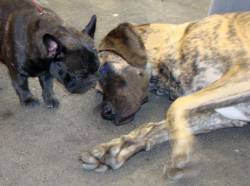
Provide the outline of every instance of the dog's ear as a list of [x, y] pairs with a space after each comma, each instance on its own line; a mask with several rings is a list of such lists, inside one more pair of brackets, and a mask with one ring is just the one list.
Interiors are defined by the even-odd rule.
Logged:
[[93, 15], [90, 20], [86, 27], [83, 29], [83, 32], [88, 34], [90, 37], [94, 38], [94, 36], [96, 29], [96, 25], [97, 19], [96, 15]]
[[147, 61], [147, 57], [144, 45], [141, 38], [134, 30], [132, 25], [128, 23], [125, 23], [121, 24], [110, 32], [108, 34], [102, 41], [100, 45], [99, 46], [99, 50], [108, 50], [113, 51], [122, 57], [131, 65], [137, 67], [143, 67], [145, 66]]
[[62, 50], [62, 46], [59, 40], [58, 40], [53, 36], [49, 34], [45, 34], [43, 37], [43, 44], [44, 44], [47, 51], [47, 57], [50, 58], [54, 58], [60, 54]]

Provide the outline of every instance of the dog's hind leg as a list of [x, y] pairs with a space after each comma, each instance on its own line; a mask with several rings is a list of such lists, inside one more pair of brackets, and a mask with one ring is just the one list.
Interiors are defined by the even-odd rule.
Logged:
[[188, 122], [188, 118], [190, 113], [204, 110], [215, 109], [229, 106], [244, 102], [250, 99], [250, 76], [249, 72], [250, 68], [248, 64], [242, 63], [233, 66], [222, 78], [205, 88], [200, 91], [195, 93], [178, 99], [172, 104], [167, 112], [167, 125], [169, 128], [170, 136], [173, 141], [172, 162], [172, 168], [171, 172], [174, 177], [178, 175], [186, 165], [188, 161], [192, 146], [192, 133], [189, 126]]
[[[28, 77], [24, 75], [20, 74], [14, 74], [16, 75], [11, 75], [12, 82], [12, 84], [15, 89], [17, 94], [18, 94], [19, 98], [21, 104], [27, 107], [34, 107], [38, 105], [39, 105], [39, 103], [38, 99], [35, 98], [30, 91], [28, 84]], [[9, 73], [11, 74], [11, 72]]]

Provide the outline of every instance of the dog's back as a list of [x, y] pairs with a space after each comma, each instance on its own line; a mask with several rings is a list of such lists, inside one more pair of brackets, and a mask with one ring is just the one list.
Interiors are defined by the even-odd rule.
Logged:
[[180, 71], [185, 72], [185, 74], [182, 78], [184, 82], [183, 84], [188, 93], [197, 91], [218, 79], [229, 70], [231, 66], [240, 63], [245, 63], [250, 64], [250, 13], [240, 13], [236, 14], [230, 14], [210, 16], [200, 21], [193, 23], [191, 23], [182, 40], [179, 51], [179, 58], [180, 56], [178, 67]]
[[[7, 63], [3, 60], [8, 58], [6, 51], [10, 51], [15, 50], [10, 46], [14, 45], [13, 41], [18, 42], [20, 46], [28, 43], [28, 40], [31, 41], [35, 39], [28, 38], [38, 29], [42, 26], [47, 29], [50, 27], [52, 28], [57, 21], [60, 25], [61, 21], [57, 15], [52, 11], [44, 7], [43, 10], [46, 14], [45, 16], [40, 16], [41, 13], [37, 6], [41, 6], [39, 4], [35, 4], [28, 0], [1, 0], [0, 3], [0, 58], [2, 62]], [[42, 21], [45, 24], [47, 25], [42, 25]]]
[[10, 0], [12, 1], [6, 0], [1, 0], [0, 3], [0, 39], [0, 44], [2, 44], [4, 36], [4, 34], [8, 28], [8, 23], [9, 25], [12, 18], [10, 17], [14, 15], [16, 12], [16, 15], [19, 11], [23, 11], [28, 9], [32, 6], [30, 2], [26, 0]]
[[245, 13], [229, 14], [222, 15], [218, 15], [210, 16], [197, 22], [191, 23], [187, 29], [182, 41], [181, 49], [180, 54], [184, 59], [187, 57], [195, 59], [195, 57], [203, 56], [205, 58], [199, 61], [207, 61], [206, 57], [210, 56], [217, 60], [221, 59], [222, 62], [226, 63], [222, 65], [226, 66], [230, 65], [228, 63], [236, 63], [243, 57], [250, 57], [250, 12]]
[[166, 67], [182, 85], [183, 93], [188, 94], [200, 90], [218, 79], [225, 74], [232, 65], [239, 63], [250, 63], [250, 12], [246, 12], [244, 13], [235, 13], [220, 15], [213, 15], [197, 21], [181, 24], [158, 24], [134, 25], [133, 28], [143, 41], [146, 50], [148, 62], [152, 64], [156, 64], [157, 68], [162, 68]]

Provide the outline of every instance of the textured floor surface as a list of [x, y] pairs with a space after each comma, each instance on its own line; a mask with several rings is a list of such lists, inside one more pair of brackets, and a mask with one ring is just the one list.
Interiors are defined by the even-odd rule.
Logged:
[[[177, 183], [172, 183], [163, 178], [162, 172], [165, 162], [167, 162], [170, 148], [168, 144], [163, 144], [149, 152], [143, 152], [130, 159], [122, 169], [101, 174], [83, 171], [77, 156], [82, 150], [86, 150], [98, 144], [109, 140], [131, 130], [142, 123], [162, 120], [169, 101], [163, 98], [151, 96], [150, 103], [146, 104], [138, 114], [135, 121], [129, 125], [117, 127], [101, 119], [94, 109], [98, 101], [94, 92], [91, 91], [84, 95], [70, 95], [59, 85], [55, 86], [56, 93], [61, 102], [60, 110], [51, 112], [42, 106], [33, 110], [24, 110], [20, 106], [7, 75], [7, 69], [0, 64], [0, 186], [128, 186], [132, 185], [140, 186], [186, 185], [190, 186], [213, 185], [220, 186], [230, 185], [234, 186], [249, 185], [250, 165], [250, 127], [220, 130], [212, 133], [199, 136], [196, 145], [197, 153], [200, 163], [197, 167], [197, 176], [183, 180]], [[119, 23], [125, 21], [137, 23], [154, 22], [166, 22], [177, 23], [206, 17], [209, 1], [207, 0], [109, 0], [47, 0], [46, 4], [54, 10], [70, 25], [82, 29], [92, 14], [98, 15], [97, 43], [108, 31]], [[38, 82], [35, 78], [31, 83], [31, 88], [34, 94], [40, 97], [41, 92]]]

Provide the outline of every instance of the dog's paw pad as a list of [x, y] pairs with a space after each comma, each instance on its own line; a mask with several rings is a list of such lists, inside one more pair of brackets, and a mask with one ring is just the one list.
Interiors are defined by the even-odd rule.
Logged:
[[97, 159], [90, 154], [88, 153], [82, 153], [80, 157], [79, 158], [80, 160], [87, 164], [98, 164], [99, 163]]
[[106, 149], [101, 146], [98, 146], [96, 147], [93, 149], [92, 148], [91, 154], [92, 156], [100, 160], [103, 159], [104, 155], [105, 157]]
[[97, 168], [99, 166], [100, 162], [93, 156], [89, 153], [82, 153], [80, 157], [79, 158], [82, 162], [83, 169], [88, 170], [93, 170]]
[[139, 145], [136, 143], [131, 143], [131, 141], [126, 142], [125, 138], [121, 137], [113, 140], [108, 143], [105, 143], [98, 146], [93, 149], [88, 153], [85, 153], [81, 155], [80, 159], [82, 160], [83, 164], [83, 168], [89, 170], [94, 170], [97, 172], [103, 172], [109, 169], [117, 169], [121, 167], [126, 161], [126, 160], [141, 149], [143, 149], [143, 146]]
[[97, 169], [96, 167], [95, 171], [100, 173], [105, 172], [108, 170], [108, 166], [103, 164], [101, 164]]

